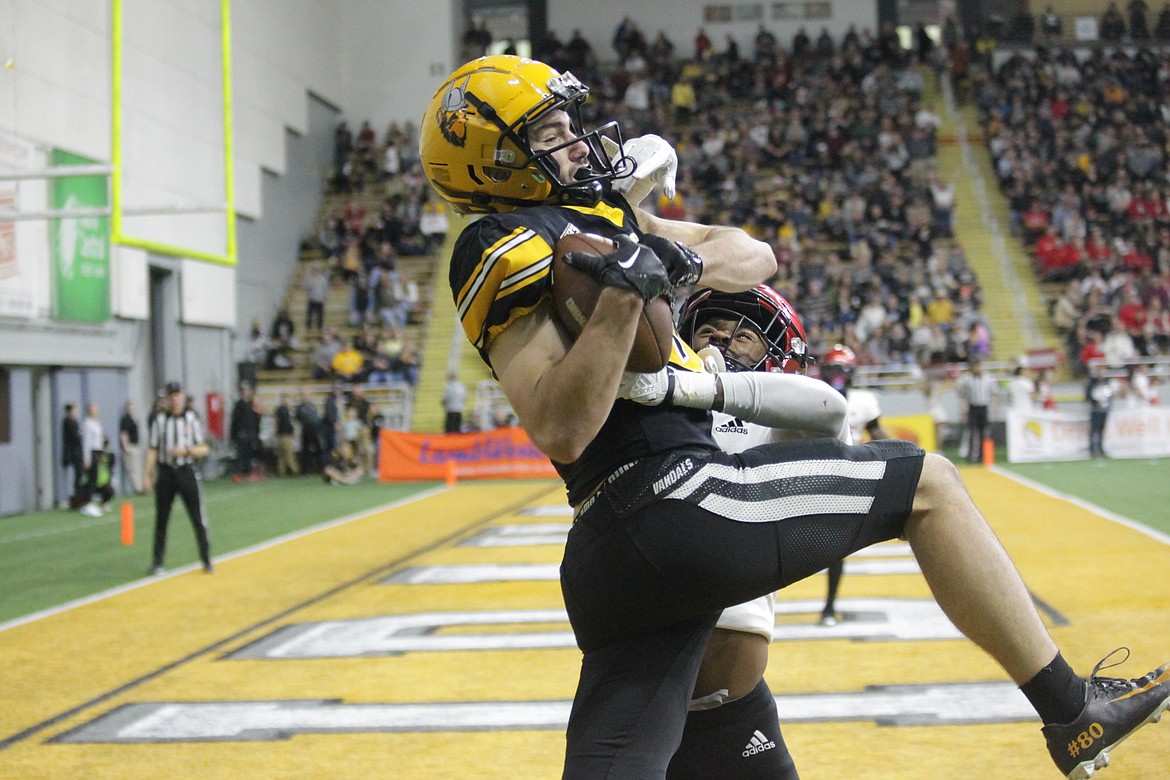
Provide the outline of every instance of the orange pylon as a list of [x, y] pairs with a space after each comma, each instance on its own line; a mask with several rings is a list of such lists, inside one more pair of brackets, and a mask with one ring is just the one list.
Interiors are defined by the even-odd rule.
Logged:
[[134, 541], [134, 508], [132, 504], [128, 503], [121, 503], [121, 544], [125, 546], [133, 545]]

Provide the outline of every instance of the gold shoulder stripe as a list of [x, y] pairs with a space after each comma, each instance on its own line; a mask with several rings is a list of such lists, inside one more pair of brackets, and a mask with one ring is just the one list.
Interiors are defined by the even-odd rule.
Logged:
[[475, 297], [491, 267], [503, 253], [507, 252], [510, 247], [519, 244], [535, 235], [532, 230], [522, 227], [518, 227], [511, 233], [505, 236], [483, 251], [479, 262], [468, 276], [455, 301], [458, 310], [461, 317], [469, 300]]
[[624, 228], [626, 215], [621, 209], [607, 204], [603, 200], [593, 207], [575, 206], [566, 206], [569, 208], [583, 214], [599, 216], [605, 218], [619, 228]]
[[[512, 295], [548, 275], [552, 256], [552, 249], [546, 240], [532, 230], [520, 228], [485, 250], [479, 264], [457, 298], [457, 309], [465, 333], [470, 341], [478, 347], [483, 347], [487, 328], [498, 329], [502, 323], [490, 323], [488, 319], [493, 305], [504, 296]], [[517, 304], [532, 306], [536, 301], [517, 300]]]
[[701, 372], [705, 370], [702, 361], [676, 331], [672, 338], [672, 350], [669, 364], [695, 372]]

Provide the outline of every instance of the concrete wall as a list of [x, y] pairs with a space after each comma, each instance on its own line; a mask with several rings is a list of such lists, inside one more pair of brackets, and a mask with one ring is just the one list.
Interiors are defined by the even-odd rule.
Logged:
[[[342, 56], [346, 41], [366, 27], [345, 0], [232, 0], [230, 16], [232, 27], [233, 163], [240, 253], [238, 267], [218, 266], [153, 251], [113, 248], [110, 260], [112, 318], [102, 323], [66, 323], [53, 320], [52, 225], [48, 220], [0, 222], [0, 239], [13, 261], [0, 269], [0, 365], [12, 368], [21, 413], [35, 413], [38, 425], [16, 428], [7, 452], [50, 452], [22, 462], [50, 475], [36, 506], [52, 502], [53, 478], [58, 375], [74, 377], [81, 388], [106, 386], [110, 370], [117, 379], [119, 403], [129, 396], [146, 410], [159, 382], [180, 378], [201, 402], [208, 391], [230, 393], [234, 384], [236, 322], [270, 318], [283, 297], [300, 239], [311, 232], [330, 152], [335, 107], [345, 104], [350, 84], [342, 69], [360, 58]], [[225, 156], [220, 3], [213, 0], [122, 0], [121, 11], [124, 69], [119, 101], [113, 93], [114, 1], [0, 0], [0, 52], [10, 60], [0, 72], [0, 171], [7, 173], [45, 168], [50, 150], [59, 148], [108, 165], [114, 157], [112, 125], [117, 115], [122, 123], [123, 203], [129, 209], [223, 204]], [[224, 214], [126, 216], [125, 234], [185, 251], [223, 253], [227, 245]], [[0, 185], [0, 207], [35, 212], [48, 208], [51, 189], [42, 179]], [[28, 509], [28, 497], [14, 488], [26, 475], [5, 467], [0, 453], [0, 492]], [[376, 5], [388, 36], [396, 34], [393, 7], [414, 7], [398, 1]], [[155, 286], [159, 268], [168, 281]], [[15, 511], [6, 499], [0, 513]]]
[[[802, 26], [814, 41], [823, 26], [838, 42], [851, 23], [860, 31], [867, 29], [876, 33], [877, 3], [870, 0], [830, 0], [831, 11], [828, 19], [776, 18], [771, 1], [729, 3], [734, 13], [753, 6], [760, 7], [762, 15], [760, 19], [723, 21], [704, 21], [704, 7], [713, 4], [694, 0], [670, 3], [667, 14], [662, 4], [649, 2], [630, 3], [623, 0], [593, 0], [587, 3], [553, 0], [549, 5], [549, 28], [566, 42], [577, 28], [590, 43], [601, 62], [617, 58], [611, 43], [616, 26], [627, 16], [636, 23], [649, 43], [662, 31], [672, 41], [678, 56], [694, 56], [694, 38], [702, 26], [716, 51], [725, 51], [729, 35], [737, 41], [742, 56], [751, 56], [753, 41], [761, 23], [776, 36], [781, 46], [790, 47], [793, 37]], [[805, 4], [788, 2], [782, 5], [795, 8]]]
[[456, 59], [456, 29], [461, 29], [461, 0], [438, 0], [416, 3], [397, 0], [345, 0], [339, 5], [344, 11], [342, 44], [338, 51], [345, 79], [345, 99], [342, 105], [353, 128], [360, 127], [361, 121], [368, 119], [381, 138], [390, 121], [418, 123], [422, 113], [442, 79], [460, 64]]

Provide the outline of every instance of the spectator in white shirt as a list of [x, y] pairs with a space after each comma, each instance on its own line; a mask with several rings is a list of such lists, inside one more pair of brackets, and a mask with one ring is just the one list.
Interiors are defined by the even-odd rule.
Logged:
[[105, 434], [100, 418], [100, 410], [97, 403], [92, 402], [87, 405], [87, 415], [82, 425], [82, 438], [84, 465], [87, 475], [86, 483], [84, 487], [86, 503], [97, 486], [97, 470], [101, 456], [105, 448]]

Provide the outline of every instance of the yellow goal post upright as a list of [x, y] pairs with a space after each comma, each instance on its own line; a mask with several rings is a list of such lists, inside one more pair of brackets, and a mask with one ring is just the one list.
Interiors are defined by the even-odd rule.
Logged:
[[[225, 266], [235, 266], [238, 260], [235, 209], [233, 129], [231, 70], [231, 0], [220, 0], [221, 32], [222, 124], [224, 199], [222, 204], [188, 207], [127, 209], [124, 200], [125, 189], [124, 120], [124, 95], [123, 91], [125, 31], [124, 24], [125, 0], [112, 0], [112, 33], [111, 148], [110, 197], [111, 207], [110, 239], [112, 244], [136, 248], [163, 255], [201, 260]], [[124, 217], [165, 214], [222, 212], [224, 216], [225, 228], [224, 248], [222, 253], [181, 246], [127, 234]]]

